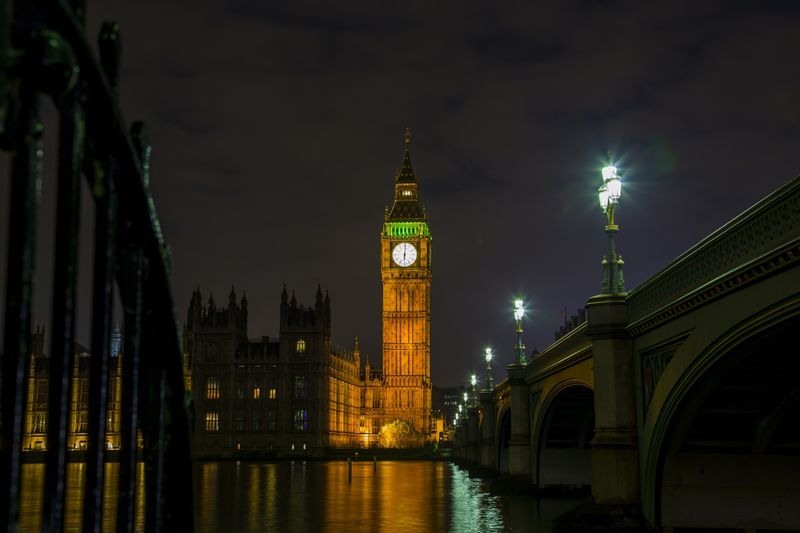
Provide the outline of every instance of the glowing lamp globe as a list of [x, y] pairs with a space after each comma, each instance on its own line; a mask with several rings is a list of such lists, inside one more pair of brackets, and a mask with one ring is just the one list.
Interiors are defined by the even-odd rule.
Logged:
[[524, 316], [523, 301], [520, 299], [516, 299], [514, 302], [514, 316], [517, 321], [521, 320]]
[[470, 380], [473, 387], [476, 385], [477, 381], [476, 375], [474, 374], [472, 374]]
[[489, 347], [488, 346], [485, 350], [485, 359], [488, 364], [491, 360], [493, 355], [492, 353], [492, 349]]
[[600, 203], [602, 209], [606, 209], [611, 205], [615, 205], [621, 196], [621, 180], [617, 172], [617, 167], [610, 165], [603, 168], [601, 172], [603, 179], [603, 183], [598, 191], [598, 195]]
[[621, 180], [615, 176], [615, 178], [608, 181], [607, 185], [609, 196], [609, 200], [616, 204], [621, 196]]
[[609, 197], [608, 188], [604, 182], [600, 187], [598, 191], [598, 196], [601, 209], [605, 210], [608, 206]]

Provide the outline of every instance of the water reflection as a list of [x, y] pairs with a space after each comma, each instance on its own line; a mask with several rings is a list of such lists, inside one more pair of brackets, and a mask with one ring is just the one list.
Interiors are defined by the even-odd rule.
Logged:
[[348, 478], [347, 461], [288, 461], [273, 463], [239, 462], [199, 463], [195, 464], [198, 487], [196, 495], [197, 530], [202, 532], [233, 531], [345, 532], [352, 533], [368, 532], [423, 531], [481, 532], [522, 531], [549, 532], [551, 519], [575, 505], [575, 501], [553, 500], [537, 500], [530, 495], [510, 494], [493, 494], [486, 482], [449, 463], [437, 462], [392, 461], [378, 462], [376, 470], [372, 461], [357, 461], [352, 464], [352, 479]]
[[480, 478], [470, 478], [467, 472], [453, 465], [449, 465], [451, 482], [450, 497], [452, 508], [452, 523], [450, 530], [458, 533], [481, 532], [494, 532], [503, 531], [504, 522], [499, 507], [501, 497], [491, 495], [484, 490]]
[[[20, 496], [20, 532], [37, 532], [41, 529], [43, 515], [46, 511], [43, 495], [45, 479], [45, 465], [41, 463], [22, 464], [22, 484]], [[85, 463], [68, 463], [66, 469], [64, 532], [79, 532], [81, 527], [86, 468]], [[119, 470], [119, 463], [106, 463], [105, 470], [103, 509], [103, 531], [114, 531], [116, 526], [116, 516], [118, 496]], [[136, 531], [144, 531], [144, 465], [137, 463], [136, 498], [135, 512], [136, 516]]]
[[[344, 461], [285, 461], [273, 463], [243, 462], [216, 462], [194, 463], [196, 530], [202, 532], [246, 531], [337, 532], [358, 533], [365, 532], [504, 532], [527, 531], [547, 533], [554, 518], [576, 504], [575, 500], [541, 500], [525, 494], [499, 493], [486, 481], [469, 475], [467, 471], [445, 462], [386, 461], [375, 464], [371, 461], [357, 461], [352, 464], [352, 478], [348, 474], [348, 463]], [[42, 524], [44, 476], [44, 464], [24, 464], [21, 500], [21, 532], [39, 531]], [[79, 531], [86, 465], [75, 463], [68, 465], [67, 480], [66, 531]], [[119, 467], [114, 463], [106, 465], [106, 493], [104, 501], [104, 531], [114, 531]], [[142, 531], [144, 519], [144, 470], [141, 464], [137, 468], [136, 530]]]

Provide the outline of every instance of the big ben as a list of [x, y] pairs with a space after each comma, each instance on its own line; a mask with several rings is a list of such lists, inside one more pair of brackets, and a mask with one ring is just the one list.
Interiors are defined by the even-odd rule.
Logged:
[[406, 128], [404, 159], [395, 179], [393, 206], [386, 208], [381, 241], [382, 317], [382, 358], [384, 382], [383, 402], [385, 421], [406, 420], [423, 439], [429, 439], [431, 399], [430, 354], [431, 238], [425, 212], [420, 202], [418, 185], [410, 156], [410, 132]]

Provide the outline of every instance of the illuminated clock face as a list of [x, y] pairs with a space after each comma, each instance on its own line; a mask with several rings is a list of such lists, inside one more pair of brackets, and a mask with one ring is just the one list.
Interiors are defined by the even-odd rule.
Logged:
[[392, 257], [394, 261], [398, 266], [405, 267], [409, 266], [415, 262], [417, 257], [417, 250], [411, 243], [400, 243], [393, 248]]

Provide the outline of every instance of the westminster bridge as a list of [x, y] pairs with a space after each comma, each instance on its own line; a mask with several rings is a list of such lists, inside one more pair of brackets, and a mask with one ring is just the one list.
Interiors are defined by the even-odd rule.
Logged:
[[796, 178], [684, 253], [632, 292], [604, 294], [588, 299], [585, 320], [525, 364], [509, 364], [506, 378], [491, 389], [485, 389], [456, 430], [454, 453], [461, 461], [528, 481], [539, 489], [590, 486], [594, 504], [611, 508], [640, 508], [649, 526], [672, 528], [800, 529], [800, 359], [797, 336], [800, 326], [800, 178]]

